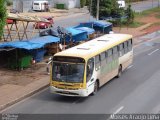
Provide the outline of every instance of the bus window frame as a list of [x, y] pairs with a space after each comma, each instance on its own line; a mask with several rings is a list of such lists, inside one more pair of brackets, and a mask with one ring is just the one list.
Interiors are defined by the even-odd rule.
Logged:
[[107, 63], [108, 63], [112, 62], [113, 58], [113, 48], [109, 48], [111, 49], [107, 50]]
[[[100, 54], [99, 54], [95, 56], [95, 70], [98, 71], [99, 70], [101, 65], [101, 61]], [[97, 58], [98, 58], [98, 59], [97, 60]]]
[[100, 55], [101, 61], [104, 61], [106, 58], [106, 51], [102, 52]]
[[[113, 59], [118, 59], [119, 55], [118, 51], [119, 52], [118, 50], [118, 46], [114, 46], [113, 49]], [[116, 52], [115, 50], [116, 47]]]
[[128, 51], [131, 51], [133, 47], [132, 40], [131, 38], [129, 41], [128, 39]]
[[118, 45], [119, 55], [119, 57], [123, 56], [125, 54], [124, 49], [124, 44], [122, 43]]
[[[93, 57], [91, 58], [87, 61], [86, 70], [86, 82], [90, 81], [93, 75], [95, 67], [95, 61]], [[91, 59], [92, 64], [91, 62], [92, 66], [93, 67], [90, 66], [89, 68], [92, 68], [92, 71], [91, 69], [89, 75], [90, 73], [90, 78], [88, 78], [89, 76], [88, 75], [88, 64], [90, 61]]]

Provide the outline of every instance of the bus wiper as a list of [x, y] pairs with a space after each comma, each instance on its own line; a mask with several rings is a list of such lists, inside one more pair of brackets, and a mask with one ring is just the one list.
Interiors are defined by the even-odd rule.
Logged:
[[66, 83], [68, 84], [63, 83], [59, 85], [71, 86], [75, 85], [72, 83]]

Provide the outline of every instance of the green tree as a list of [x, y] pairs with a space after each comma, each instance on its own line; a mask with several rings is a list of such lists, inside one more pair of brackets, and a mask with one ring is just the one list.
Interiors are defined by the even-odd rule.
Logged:
[[80, 0], [81, 9], [82, 8], [86, 5], [86, 0]]
[[1, 40], [3, 33], [4, 28], [6, 21], [7, 16], [6, 9], [5, 0], [0, 0], [0, 40]]
[[[123, 10], [124, 12], [124, 9], [123, 8], [119, 8], [119, 6], [117, 2], [117, 0], [100, 0], [100, 5], [99, 14], [100, 18], [102, 16], [109, 16], [116, 15], [120, 15]], [[92, 14], [95, 18], [96, 15], [97, 5], [97, 0], [92, 0]]]
[[8, 6], [9, 6], [13, 5], [13, 1], [11, 0], [6, 0], [7, 7]]
[[128, 5], [128, 7], [126, 11], [126, 12], [128, 16], [127, 20], [129, 24], [134, 22], [134, 12], [131, 8], [131, 5]]
[[89, 6], [90, 2], [90, 0], [86, 0], [86, 6]]

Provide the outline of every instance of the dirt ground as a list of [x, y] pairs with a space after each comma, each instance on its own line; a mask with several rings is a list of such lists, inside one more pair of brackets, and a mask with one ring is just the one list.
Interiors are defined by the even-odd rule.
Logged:
[[39, 80], [40, 77], [46, 77], [44, 76], [48, 75], [46, 71], [46, 64], [44, 63], [39, 63], [41, 64], [37, 64], [33, 65], [26, 69], [20, 71], [14, 70], [10, 70], [6, 68], [1, 68], [0, 73], [0, 86], [7, 84], [11, 84], [15, 85], [24, 86], [34, 81]]
[[135, 37], [137, 37], [141, 36], [145, 34], [152, 33], [152, 32], [160, 30], [160, 18], [157, 18], [157, 14], [155, 13], [153, 14], [151, 14], [147, 16], [145, 16], [141, 18], [136, 18], [136, 22], [137, 21], [144, 23], [144, 25], [140, 27], [136, 28], [123, 28], [115, 27], [114, 30], [116, 32], [131, 34]]

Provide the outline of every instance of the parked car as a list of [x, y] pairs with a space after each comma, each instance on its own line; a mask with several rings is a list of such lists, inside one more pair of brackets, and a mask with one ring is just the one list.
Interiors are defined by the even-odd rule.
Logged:
[[125, 2], [125, 0], [118, 0], [117, 3], [118, 1], [119, 8], [125, 8], [126, 7]]
[[44, 11], [48, 12], [49, 10], [49, 5], [48, 1], [42, 1], [36, 0], [38, 1], [33, 1], [33, 7], [32, 5], [33, 10], [38, 11]]
[[10, 13], [15, 13], [13, 14], [19, 13], [19, 11], [15, 9], [10, 9]]
[[54, 23], [53, 17], [42, 17], [48, 20], [49, 22], [50, 23], [43, 22], [39, 22], [33, 25], [33, 27], [35, 27], [37, 29], [44, 29], [52, 27]]
[[11, 19], [7, 19], [6, 22], [8, 24], [13, 24], [15, 22]]

